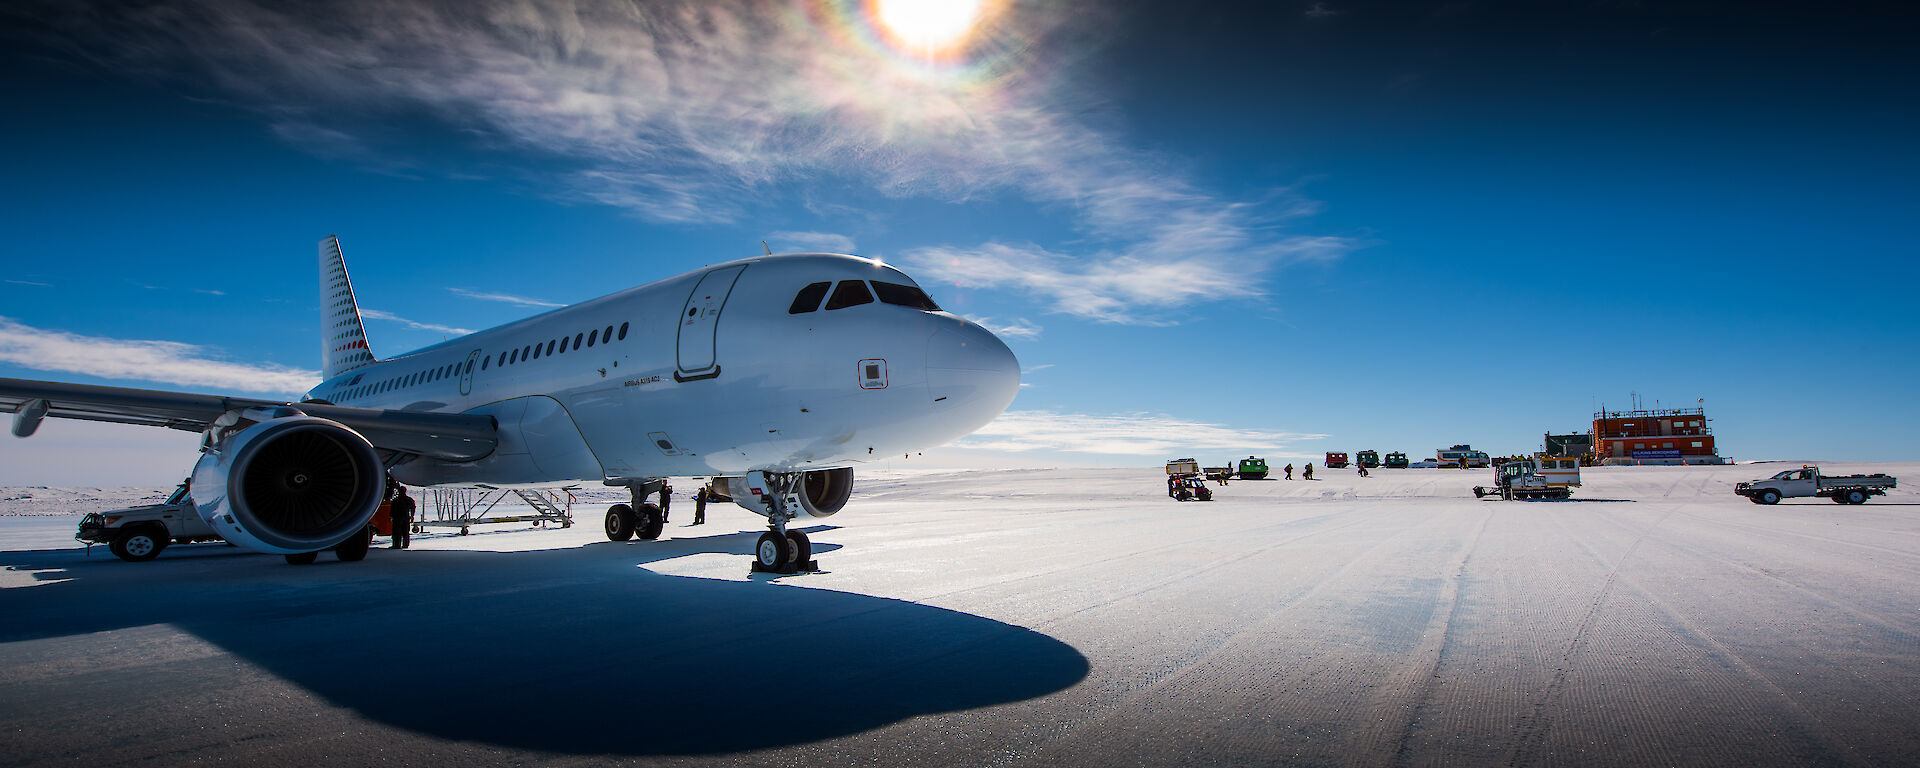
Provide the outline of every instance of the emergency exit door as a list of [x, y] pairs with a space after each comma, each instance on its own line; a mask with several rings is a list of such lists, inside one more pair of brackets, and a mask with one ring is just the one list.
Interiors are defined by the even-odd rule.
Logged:
[[721, 371], [716, 356], [716, 330], [721, 311], [734, 284], [746, 265], [739, 265], [712, 270], [703, 275], [689, 295], [680, 313], [676, 345], [677, 368], [675, 380], [686, 381], [717, 377]]

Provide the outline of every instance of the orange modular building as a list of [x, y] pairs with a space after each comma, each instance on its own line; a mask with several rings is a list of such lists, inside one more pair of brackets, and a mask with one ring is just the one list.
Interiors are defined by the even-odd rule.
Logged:
[[1593, 416], [1592, 437], [1596, 456], [1604, 463], [1721, 463], [1709, 423], [1702, 408], [1682, 408], [1626, 411], [1598, 411]]

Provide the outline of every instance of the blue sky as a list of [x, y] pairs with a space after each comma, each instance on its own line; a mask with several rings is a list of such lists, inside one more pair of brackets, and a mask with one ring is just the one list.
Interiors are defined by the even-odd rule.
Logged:
[[[1150, 465], [1174, 456], [1295, 458], [1367, 448], [1425, 456], [1456, 441], [1503, 453], [1535, 449], [1543, 432], [1583, 430], [1595, 406], [1706, 404], [1724, 453], [1737, 458], [1915, 460], [1915, 272], [1920, 80], [1911, 15], [1884, 4], [1384, 3], [992, 3], [965, 43], [937, 53], [890, 38], [873, 2], [342, 2], [319, 17], [238, 0], [164, 3], [21, 2], [7, 8], [0, 224], [0, 376], [256, 395], [293, 393], [318, 370], [315, 242], [340, 234], [377, 354], [397, 354], [457, 334], [760, 250], [849, 250], [903, 266], [945, 306], [1000, 330], [1027, 369], [1021, 394], [1001, 423], [919, 460], [927, 465]], [[0, 484], [160, 482], [185, 472], [194, 437], [54, 422], [32, 441], [0, 440]]]

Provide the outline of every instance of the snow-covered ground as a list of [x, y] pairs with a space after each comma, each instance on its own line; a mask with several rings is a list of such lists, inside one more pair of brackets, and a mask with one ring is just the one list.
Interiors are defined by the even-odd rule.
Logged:
[[172, 547], [151, 563], [127, 564], [71, 540], [79, 512], [156, 500], [172, 489], [0, 489], [0, 762], [597, 763], [612, 758], [737, 765], [1493, 764], [1693, 765], [1920, 764], [1920, 464], [1825, 464], [1828, 473], [1890, 472], [1905, 486], [1857, 508], [1806, 498], [1766, 508], [1732, 495], [1731, 485], [1795, 464], [1595, 469], [1570, 502], [1475, 501], [1487, 470], [1323, 470], [1318, 481], [1234, 481], [1211, 504], [1169, 501], [1158, 469], [983, 471], [862, 476], [847, 511], [810, 527], [824, 572], [782, 578], [747, 573], [759, 519], [733, 506], [710, 509], [709, 525], [693, 528], [686, 484], [662, 542], [606, 543], [598, 521], [612, 491], [586, 490], [571, 530], [502, 525], [421, 537], [410, 552], [375, 551], [364, 563], [297, 567], [216, 544]]

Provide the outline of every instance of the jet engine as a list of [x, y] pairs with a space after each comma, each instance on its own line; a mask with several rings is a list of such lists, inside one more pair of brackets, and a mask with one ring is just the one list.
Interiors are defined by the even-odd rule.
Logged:
[[291, 407], [228, 412], [205, 433], [202, 456], [193, 472], [189, 492], [201, 517], [221, 536], [236, 545], [261, 552], [288, 554], [322, 551], [340, 543], [367, 525], [383, 499], [386, 483], [384, 467], [372, 445], [357, 432], [334, 421], [309, 416]]
[[[850, 467], [802, 472], [788, 477], [798, 477], [793, 487], [787, 493], [790, 507], [795, 514], [815, 518], [826, 518], [842, 509], [850, 497], [853, 481], [853, 473]], [[766, 517], [768, 511], [765, 500], [767, 484], [777, 480], [760, 472], [750, 472], [746, 476], [726, 477], [726, 489], [737, 505]]]

